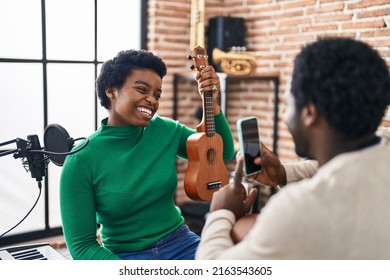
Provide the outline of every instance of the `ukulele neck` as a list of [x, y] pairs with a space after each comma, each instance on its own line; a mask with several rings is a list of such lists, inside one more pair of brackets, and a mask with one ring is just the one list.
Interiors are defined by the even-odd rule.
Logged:
[[204, 112], [203, 117], [205, 124], [205, 132], [208, 137], [211, 137], [215, 135], [215, 125], [214, 116], [213, 105], [212, 92], [205, 92], [203, 97], [203, 106]]

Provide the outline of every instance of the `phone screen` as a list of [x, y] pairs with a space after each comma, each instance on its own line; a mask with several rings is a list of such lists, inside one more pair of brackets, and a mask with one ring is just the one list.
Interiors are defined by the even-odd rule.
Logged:
[[238, 129], [240, 137], [241, 152], [244, 156], [244, 166], [246, 175], [250, 175], [255, 174], [261, 171], [262, 166], [254, 163], [254, 159], [261, 156], [261, 149], [259, 135], [259, 129], [257, 120], [254, 116], [250, 118], [244, 119], [239, 120], [239, 125]]

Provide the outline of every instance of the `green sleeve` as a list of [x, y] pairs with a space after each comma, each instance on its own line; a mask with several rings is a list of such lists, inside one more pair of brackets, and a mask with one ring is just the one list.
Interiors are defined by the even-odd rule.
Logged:
[[94, 192], [88, 169], [83, 166], [79, 163], [77, 155], [72, 155], [67, 157], [61, 174], [60, 185], [60, 198], [61, 214], [65, 239], [69, 250], [73, 259], [98, 260], [110, 259], [115, 260], [119, 259], [116, 255], [100, 245], [97, 241], [97, 225]]
[[220, 111], [220, 114], [214, 116], [215, 120], [216, 132], [221, 135], [221, 136], [223, 140], [223, 158], [225, 162], [230, 160], [234, 158], [235, 153], [234, 146], [234, 142], [232, 133], [226, 118], [225, 117], [222, 111]]

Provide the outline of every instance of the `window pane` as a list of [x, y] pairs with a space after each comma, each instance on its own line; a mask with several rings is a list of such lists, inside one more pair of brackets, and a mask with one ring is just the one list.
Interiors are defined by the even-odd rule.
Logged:
[[[0, 63], [0, 84], [2, 84], [1, 95], [3, 99], [3, 105], [0, 111], [0, 119], [4, 120], [4, 129], [1, 129], [0, 136], [0, 142], [21, 138], [27, 141], [27, 135], [33, 134], [37, 134], [43, 147], [43, 106], [42, 83], [42, 66], [39, 64], [18, 64]], [[38, 195], [37, 183], [23, 167], [20, 158], [14, 159], [12, 154], [0, 158], [0, 172], [1, 176], [0, 185], [0, 195], [2, 202], [0, 205], [0, 232], [4, 232], [19, 222], [27, 213], [33, 205]], [[43, 203], [43, 195], [37, 206], [25, 221], [14, 230], [9, 233], [9, 235], [18, 233], [44, 229]], [[0, 148], [12, 149], [16, 149], [16, 143], [14, 143]]]
[[[1, 199], [0, 208], [0, 235], [15, 225], [27, 214], [34, 204], [38, 196], [38, 189], [36, 180], [31, 177], [31, 174], [26, 172], [21, 163], [21, 159], [14, 159], [12, 155], [8, 155], [0, 158], [0, 172], [1, 176], [0, 185], [0, 195]], [[42, 187], [42, 194], [37, 205], [27, 218], [17, 227], [6, 235], [7, 236], [19, 233], [45, 229], [44, 220], [44, 187]]]
[[27, 134], [37, 134], [40, 139], [43, 134], [44, 126], [44, 120], [42, 74], [42, 65], [33, 63], [0, 63], [0, 93], [2, 100], [1, 105], [0, 115], [3, 125], [6, 129], [0, 129], [0, 141], [2, 142], [19, 137], [27, 140]]
[[[89, 136], [95, 129], [95, 119], [94, 104], [95, 100], [94, 73], [95, 69], [93, 64], [56, 64], [48, 63], [48, 124], [57, 123], [64, 127], [72, 139]], [[48, 168], [50, 192], [49, 190], [49, 197], [50, 225], [54, 227], [61, 225], [59, 197], [59, 183], [60, 175], [62, 168], [50, 163]], [[75, 144], [81, 143], [77, 140]]]
[[98, 113], [97, 120], [97, 127], [100, 127], [101, 125], [101, 120], [108, 117], [108, 110], [103, 107], [102, 105], [101, 107], [99, 100], [98, 101], [98, 106], [97, 115]]
[[[107, 117], [108, 117], [108, 110], [102, 106], [100, 105], [100, 101], [98, 97], [97, 102], [97, 124], [96, 124], [98, 128], [101, 126], [101, 120]], [[98, 64], [97, 68], [97, 72], [99, 76], [102, 66], [102, 64]]]
[[65, 1], [51, 0], [46, 0], [47, 50], [47, 59], [66, 60], [94, 60], [94, 1], [89, 1], [69, 0]]
[[57, 123], [64, 127], [72, 138], [75, 138], [87, 136], [94, 131], [94, 117], [95, 113], [94, 108], [95, 89], [94, 82], [94, 64], [58, 64], [48, 63], [48, 69], [48, 124]]
[[[43, 145], [43, 134], [44, 124], [43, 113], [44, 111], [43, 106], [42, 65], [31, 63], [0, 63], [0, 77], [2, 104], [0, 112], [0, 117], [3, 121], [3, 129], [0, 130], [0, 143], [18, 138], [26, 140], [28, 135], [33, 134], [38, 135], [42, 147]], [[0, 185], [0, 196], [3, 200], [0, 204], [0, 228], [1, 234], [19, 222], [27, 213], [33, 205], [38, 195], [38, 190], [36, 180], [24, 169], [20, 158], [14, 159], [12, 154], [0, 158], [0, 172], [1, 176]], [[12, 235], [18, 233], [45, 229], [44, 222], [44, 196], [42, 195], [38, 204], [25, 221], [7, 235]], [[16, 149], [16, 143], [1, 147], [3, 149]]]
[[0, 3], [0, 58], [13, 58], [36, 59], [42, 59], [42, 49], [41, 0], [7, 0], [9, 1], [1, 0]]
[[118, 0], [114, 1], [106, 0], [98, 0], [98, 34], [97, 38], [98, 44], [98, 48], [97, 52], [99, 61], [104, 61], [113, 57], [121, 50], [132, 49], [140, 49], [141, 29], [141, 0]]
[[56, 165], [51, 162], [48, 166], [48, 175], [49, 183], [48, 181], [49, 191], [49, 223], [51, 227], [62, 227], [60, 211], [59, 192], [59, 188], [60, 176], [62, 168], [62, 167]]

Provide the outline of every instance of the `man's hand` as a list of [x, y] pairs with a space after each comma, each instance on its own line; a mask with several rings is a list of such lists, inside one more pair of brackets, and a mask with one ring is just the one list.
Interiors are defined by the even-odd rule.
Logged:
[[286, 172], [282, 164], [275, 154], [270, 151], [263, 143], [261, 143], [262, 149], [262, 157], [254, 159], [255, 164], [262, 165], [262, 171], [248, 178], [249, 183], [255, 180], [262, 184], [274, 187], [278, 185], [286, 185]]
[[215, 211], [221, 209], [225, 209], [229, 210], [233, 212], [237, 220], [239, 219], [248, 213], [255, 200], [257, 196], [257, 188], [252, 188], [248, 195], [245, 188], [242, 184], [242, 176], [243, 160], [239, 158], [237, 161], [234, 179], [234, 181], [223, 187], [218, 191], [213, 193], [213, 196], [210, 207], [210, 212]]

